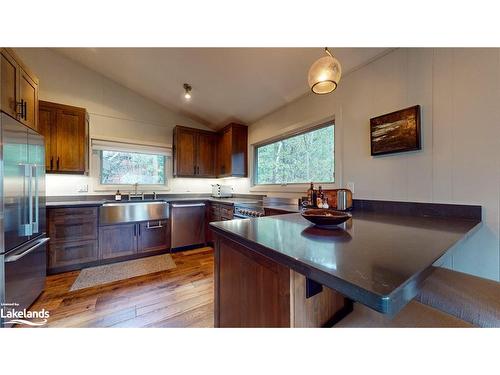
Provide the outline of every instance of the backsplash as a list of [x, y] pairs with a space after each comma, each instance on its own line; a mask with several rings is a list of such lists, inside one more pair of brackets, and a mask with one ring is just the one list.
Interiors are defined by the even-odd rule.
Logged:
[[[114, 193], [114, 189], [105, 191], [99, 190], [95, 190], [96, 183], [95, 179], [89, 176], [54, 174], [46, 174], [46, 196], [95, 195], [110, 194]], [[246, 193], [245, 187], [248, 186], [247, 178], [209, 179], [185, 178], [170, 178], [170, 182], [168, 191], [174, 193], [211, 193], [211, 185], [217, 183], [230, 185], [234, 187], [234, 193]], [[149, 188], [139, 185], [139, 191], [150, 192], [156, 189]], [[124, 192], [132, 191], [132, 185], [125, 185], [120, 190]]]

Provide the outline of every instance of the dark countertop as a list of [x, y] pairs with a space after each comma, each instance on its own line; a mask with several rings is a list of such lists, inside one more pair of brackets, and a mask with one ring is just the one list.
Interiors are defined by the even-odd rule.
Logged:
[[218, 222], [210, 224], [217, 233], [228, 237], [326, 286], [336, 290], [353, 300], [364, 304], [382, 313], [395, 314], [417, 295], [421, 283], [430, 273], [433, 265], [453, 246], [471, 234], [480, 225], [481, 219], [446, 218], [402, 215], [355, 210], [351, 219], [334, 230], [327, 230], [316, 228], [298, 214], [287, 214], [276, 216]]
[[[258, 197], [254, 198], [239, 197], [229, 198], [215, 198], [208, 196], [195, 197], [162, 197], [157, 199], [157, 201], [174, 202], [183, 202], [206, 201], [215, 202], [232, 205], [240, 203], [244, 203], [251, 204], [260, 202], [262, 201]], [[96, 200], [74, 200], [46, 201], [46, 208], [59, 208], [99, 206], [107, 202], [116, 202], [111, 199], [98, 199]], [[130, 202], [127, 200], [123, 200], [123, 202]], [[139, 199], [137, 202], [141, 202]]]

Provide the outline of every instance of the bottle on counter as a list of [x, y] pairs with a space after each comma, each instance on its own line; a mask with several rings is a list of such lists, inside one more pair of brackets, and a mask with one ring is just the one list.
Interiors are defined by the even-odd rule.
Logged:
[[323, 207], [323, 193], [322, 188], [320, 185], [318, 191], [316, 198], [316, 207], [321, 208]]
[[314, 186], [312, 181], [310, 184], [309, 190], [308, 188], [307, 193], [307, 197], [309, 207], [314, 205], [313, 197], [314, 191]]
[[328, 209], [329, 207], [328, 201], [328, 197], [325, 195], [324, 194], [323, 203], [323, 207], [324, 209]]
[[115, 195], [115, 201], [120, 201], [122, 200], [122, 196], [119, 190], [118, 189]]

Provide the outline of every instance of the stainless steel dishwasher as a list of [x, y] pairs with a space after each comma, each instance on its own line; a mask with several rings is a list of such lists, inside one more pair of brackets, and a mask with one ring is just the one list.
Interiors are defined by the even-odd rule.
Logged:
[[205, 203], [171, 203], [171, 248], [173, 249], [181, 247], [197, 245], [205, 243]]

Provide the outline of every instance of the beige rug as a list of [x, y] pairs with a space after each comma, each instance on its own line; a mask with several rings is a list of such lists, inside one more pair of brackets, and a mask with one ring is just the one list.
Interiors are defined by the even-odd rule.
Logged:
[[70, 290], [71, 291], [92, 287], [134, 277], [146, 275], [152, 273], [168, 270], [177, 267], [170, 254], [160, 255], [110, 264], [87, 268], [83, 269], [73, 284]]

